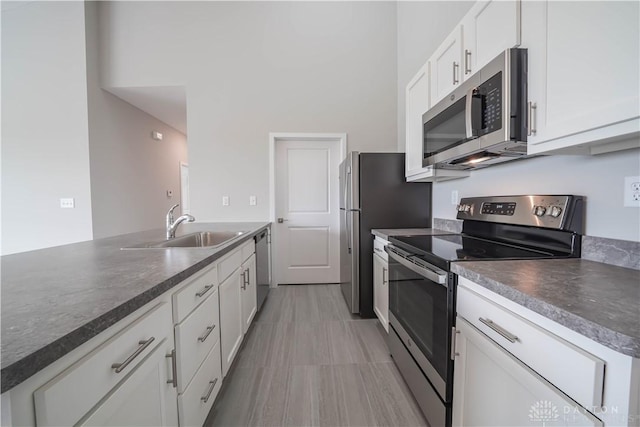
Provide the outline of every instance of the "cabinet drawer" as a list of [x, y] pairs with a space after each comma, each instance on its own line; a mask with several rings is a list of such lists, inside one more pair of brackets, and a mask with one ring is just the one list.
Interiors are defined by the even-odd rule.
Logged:
[[[159, 345], [166, 339], [171, 339], [171, 309], [169, 304], [161, 303], [152, 308], [120, 332], [99, 346], [70, 367], [34, 392], [36, 418], [38, 426], [55, 425], [74, 425], [122, 380]], [[112, 366], [112, 364], [123, 364], [119, 373]]]
[[179, 425], [182, 427], [187, 426], [202, 426], [213, 404], [222, 384], [220, 349], [220, 343], [217, 343], [208, 354], [204, 362], [183, 394], [178, 396]]
[[388, 255], [384, 248], [389, 242], [380, 238], [376, 237], [374, 240], [374, 253], [378, 255], [383, 259], [388, 262]]
[[240, 268], [242, 261], [241, 251], [242, 250], [238, 249], [233, 252], [227, 255], [221, 260], [217, 263], [218, 277], [218, 282], [221, 283], [233, 273], [236, 269]]
[[462, 286], [458, 286], [457, 309], [458, 315], [465, 319], [570, 397], [587, 408], [601, 406], [604, 380], [604, 361], [489, 300]]
[[182, 322], [175, 327], [176, 351], [178, 375], [178, 392], [180, 393], [184, 391], [196, 371], [204, 359], [211, 349], [219, 340], [220, 333], [219, 329], [219, 305], [218, 290], [208, 297], [201, 305]]
[[190, 283], [184, 286], [178, 291], [174, 293], [172, 297], [173, 305], [173, 320], [175, 324], [179, 323], [196, 307], [203, 302], [206, 298], [217, 290], [218, 283], [217, 276], [217, 268], [214, 266], [206, 269], [205, 273], [201, 273], [196, 277], [192, 279], [187, 279]]
[[254, 252], [255, 254], [255, 243], [253, 239], [251, 239], [241, 247], [242, 262], [246, 261]]

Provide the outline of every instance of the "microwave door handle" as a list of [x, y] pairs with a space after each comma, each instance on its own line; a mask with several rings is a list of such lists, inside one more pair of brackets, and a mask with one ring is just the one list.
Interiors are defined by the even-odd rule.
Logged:
[[473, 96], [474, 88], [472, 88], [466, 93], [465, 112], [465, 117], [466, 139], [468, 140], [474, 137], [473, 127], [473, 114], [472, 110], [473, 106]]

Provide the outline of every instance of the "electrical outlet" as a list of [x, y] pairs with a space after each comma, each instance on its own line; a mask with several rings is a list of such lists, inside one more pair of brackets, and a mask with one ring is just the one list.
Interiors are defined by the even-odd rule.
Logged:
[[624, 190], [624, 207], [640, 207], [640, 176], [633, 176], [629, 177], [625, 177]]
[[249, 205], [252, 206], [256, 206], [257, 204], [257, 200], [256, 196], [250, 196], [249, 199]]
[[223, 196], [222, 199], [222, 205], [225, 206], [229, 206], [230, 202], [229, 196]]
[[459, 201], [459, 197], [458, 192], [457, 190], [453, 190], [451, 193], [451, 204], [454, 205], [458, 205]]
[[60, 207], [63, 208], [74, 208], [75, 206], [74, 198], [60, 198]]

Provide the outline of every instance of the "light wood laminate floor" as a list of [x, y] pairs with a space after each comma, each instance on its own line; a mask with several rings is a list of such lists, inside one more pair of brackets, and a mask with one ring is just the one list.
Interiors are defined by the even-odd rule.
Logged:
[[249, 332], [231, 370], [225, 378], [223, 387], [204, 426], [427, 426], [426, 422], [390, 356], [385, 341], [385, 331], [376, 319], [361, 319], [350, 314], [340, 292], [340, 285], [289, 285], [272, 289], [262, 309]]

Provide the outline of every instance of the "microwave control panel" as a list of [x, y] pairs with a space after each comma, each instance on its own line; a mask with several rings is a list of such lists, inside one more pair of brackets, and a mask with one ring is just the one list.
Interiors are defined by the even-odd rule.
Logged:
[[503, 112], [502, 105], [502, 72], [499, 72], [478, 87], [478, 91], [483, 101], [482, 104], [482, 117], [483, 125], [480, 134], [487, 134], [493, 132], [502, 128], [502, 116]]

